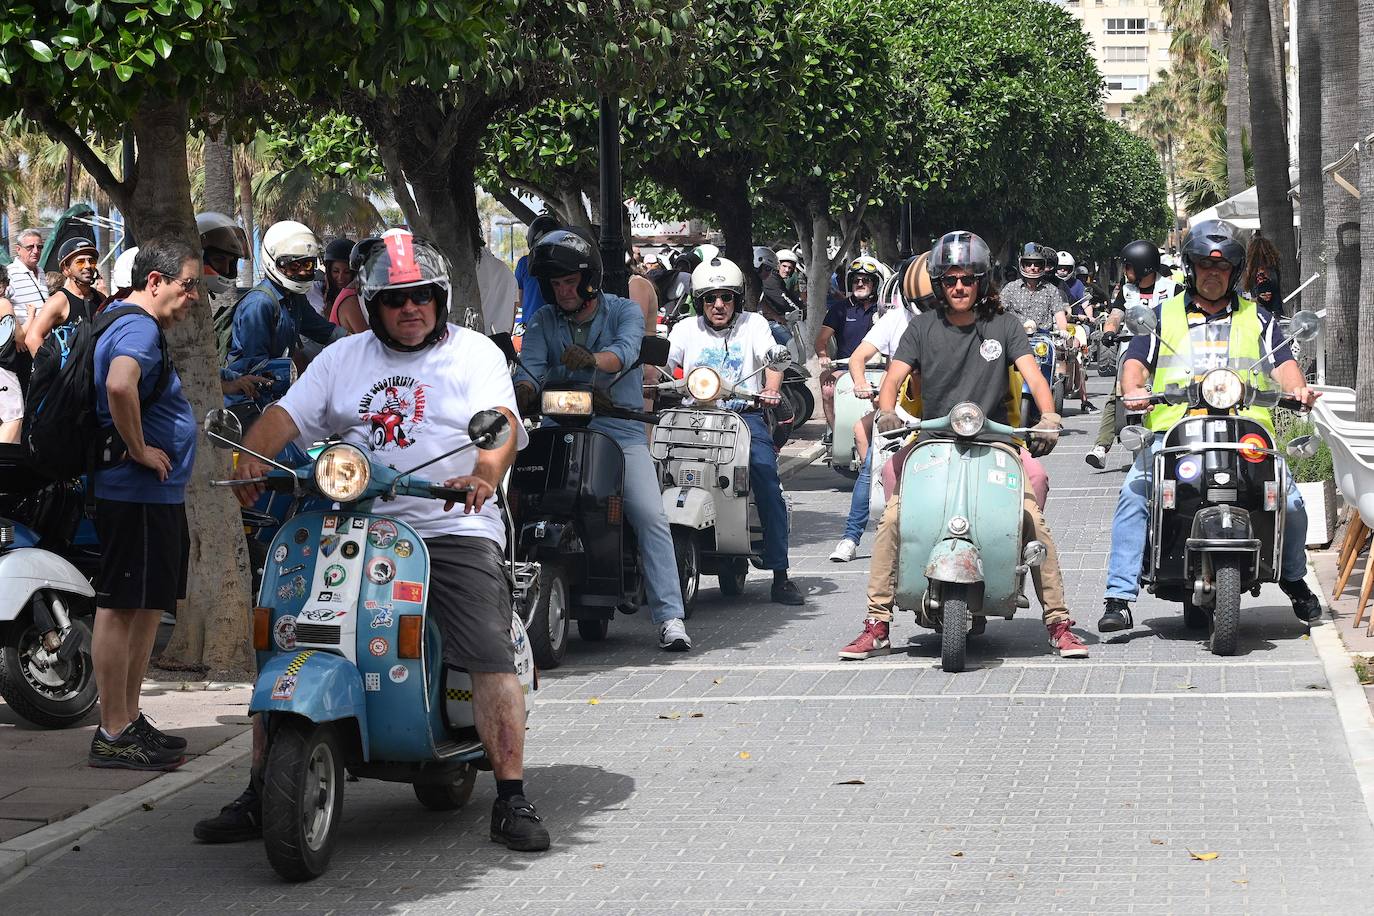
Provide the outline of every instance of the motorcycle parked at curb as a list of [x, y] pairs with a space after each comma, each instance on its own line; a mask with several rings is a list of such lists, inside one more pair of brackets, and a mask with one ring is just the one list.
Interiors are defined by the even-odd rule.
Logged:
[[[295, 469], [249, 451], [274, 469], [256, 480], [276, 491], [316, 495], [340, 504], [338, 509], [305, 512], [290, 519], [273, 540], [272, 561], [253, 612], [252, 631], [259, 669], [249, 712], [265, 714], [268, 739], [262, 791], [262, 830], [269, 864], [287, 881], [310, 880], [327, 871], [342, 822], [345, 774], [411, 784], [418, 801], [431, 810], [455, 811], [467, 802], [486, 754], [474, 727], [469, 675], [443, 665], [442, 630], [428, 615], [429, 555], [423, 539], [406, 523], [374, 511], [377, 502], [405, 496], [462, 502], [468, 491], [432, 483], [373, 461], [355, 445], [332, 440], [315, 459]], [[512, 432], [504, 414], [491, 409], [474, 415], [468, 428], [471, 443], [453, 451], [498, 448]], [[218, 446], [243, 450], [240, 424], [228, 410], [207, 413], [204, 432]], [[527, 695], [538, 685], [522, 622], [512, 607], [511, 638], [516, 650], [516, 672]]]
[[[1169, 385], [1163, 393], [1150, 395], [1150, 404], [1189, 405], [1188, 413], [1163, 433], [1163, 446], [1153, 453], [1148, 532], [1141, 581], [1149, 592], [1167, 601], [1183, 603], [1185, 625], [1193, 629], [1210, 628], [1209, 649], [1216, 656], [1231, 656], [1237, 651], [1242, 593], [1258, 594], [1262, 584], [1280, 580], [1288, 477], [1285, 461], [1266, 426], [1240, 413], [1245, 407], [1282, 407], [1303, 412], [1304, 405], [1274, 389], [1254, 387], [1232, 368], [1214, 368], [1185, 387]], [[1156, 334], [1157, 322], [1153, 310], [1135, 305], [1126, 320], [1135, 334]], [[1321, 322], [1314, 312], [1299, 312], [1292, 321], [1292, 340], [1312, 340]], [[1122, 441], [1134, 450], [1149, 447], [1156, 434], [1136, 425], [1122, 432]], [[1309, 435], [1290, 441], [1287, 452], [1296, 458], [1314, 455], [1319, 443]], [[1261, 357], [1246, 373], [1257, 371], [1266, 357]]]

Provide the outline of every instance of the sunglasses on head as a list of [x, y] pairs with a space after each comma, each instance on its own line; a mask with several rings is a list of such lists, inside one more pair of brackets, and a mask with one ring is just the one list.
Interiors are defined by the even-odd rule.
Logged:
[[699, 297], [699, 301], [704, 304], [710, 304], [718, 300], [726, 304], [734, 304], [736, 295], [732, 292], [711, 292], [703, 294]]
[[975, 276], [955, 276], [947, 275], [940, 278], [941, 284], [947, 289], [952, 289], [960, 285], [970, 288], [975, 288], [979, 282], [979, 278]]
[[376, 301], [385, 307], [395, 309], [403, 308], [409, 301], [420, 306], [426, 305], [434, 300], [434, 290], [432, 286], [417, 287], [398, 289], [385, 289], [376, 294]]

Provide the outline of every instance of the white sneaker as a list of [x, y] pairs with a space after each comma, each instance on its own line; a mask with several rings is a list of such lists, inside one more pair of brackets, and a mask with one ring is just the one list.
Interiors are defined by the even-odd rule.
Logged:
[[832, 562], [848, 562], [853, 560], [856, 556], [858, 544], [853, 540], [844, 537], [837, 545], [829, 557]]
[[1109, 448], [1099, 445], [1093, 448], [1085, 457], [1085, 462], [1091, 466], [1098, 469], [1104, 469]]
[[661, 649], [668, 651], [684, 652], [690, 650], [691, 642], [682, 619], [670, 619], [661, 625], [659, 645]]

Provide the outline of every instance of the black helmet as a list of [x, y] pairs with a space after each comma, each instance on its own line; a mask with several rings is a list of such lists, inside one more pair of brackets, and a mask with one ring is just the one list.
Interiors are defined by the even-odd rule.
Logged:
[[1034, 279], [1042, 279], [1048, 271], [1053, 259], [1047, 259], [1044, 246], [1036, 242], [1028, 242], [1023, 245], [1017, 260], [1018, 273], [1022, 278], [1026, 278], [1026, 271], [1021, 265], [1022, 260], [1037, 260], [1043, 262], [1042, 273]]
[[[436, 246], [404, 229], [393, 229], [376, 239], [365, 240], [354, 247], [354, 256], [362, 249], [359, 298], [372, 330], [381, 342], [392, 349], [404, 352], [420, 350], [440, 340], [447, 331], [450, 285], [447, 261]], [[382, 290], [418, 287], [428, 285], [434, 288], [436, 307], [436, 322], [433, 330], [421, 343], [411, 346], [399, 344], [387, 333], [380, 317], [382, 309], [373, 306], [373, 300]]]
[[601, 292], [603, 272], [601, 257], [597, 245], [572, 229], [560, 228], [549, 232], [540, 238], [530, 254], [529, 273], [537, 279], [545, 302], [556, 306], [556, 298], [551, 281], [555, 278], [581, 273], [580, 300], [584, 302], [594, 298]]
[[527, 229], [527, 246], [533, 248], [543, 236], [550, 232], [560, 228], [558, 220], [552, 215], [545, 213], [537, 216], [532, 220]]
[[1243, 274], [1246, 261], [1246, 248], [1236, 237], [1236, 228], [1230, 223], [1223, 220], [1206, 220], [1191, 228], [1184, 240], [1181, 253], [1188, 290], [1196, 293], [1194, 259], [1218, 257], [1228, 262], [1232, 268], [1227, 293], [1233, 293], [1237, 289]]
[[1152, 273], [1158, 273], [1160, 265], [1160, 257], [1158, 249], [1154, 243], [1147, 240], [1137, 240], [1129, 243], [1122, 249], [1121, 258], [1124, 264], [1131, 267], [1135, 273], [1137, 282]]
[[937, 303], [942, 309], [946, 303], [941, 279], [947, 270], [957, 267], [965, 268], [978, 279], [978, 298], [981, 302], [988, 294], [990, 284], [991, 256], [988, 247], [982, 238], [968, 231], [956, 230], [942, 236], [931, 251], [927, 264], [928, 273], [934, 285]]
[[349, 262], [354, 248], [354, 242], [346, 238], [339, 238], [332, 241], [325, 247], [323, 256], [321, 260], [326, 267], [332, 261], [338, 261]]

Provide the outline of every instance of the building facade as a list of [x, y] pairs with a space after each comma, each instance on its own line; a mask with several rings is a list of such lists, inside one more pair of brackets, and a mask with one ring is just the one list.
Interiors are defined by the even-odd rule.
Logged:
[[1125, 120], [1132, 100], [1158, 79], [1159, 70], [1169, 69], [1171, 61], [1169, 46], [1172, 37], [1159, 0], [1060, 0], [1059, 4], [1080, 20], [1093, 43], [1093, 53], [1107, 86], [1104, 102], [1107, 116], [1118, 121]]

